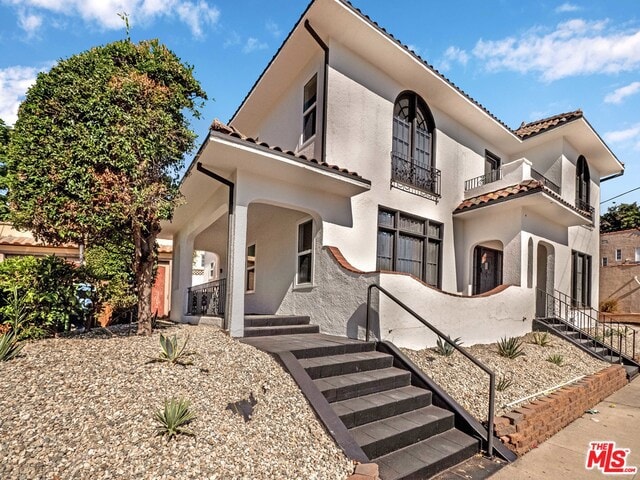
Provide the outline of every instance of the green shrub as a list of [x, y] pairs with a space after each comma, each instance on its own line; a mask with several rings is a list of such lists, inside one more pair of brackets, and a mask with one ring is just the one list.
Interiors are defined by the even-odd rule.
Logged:
[[564, 362], [564, 357], [560, 354], [554, 354], [549, 356], [546, 360], [549, 362], [554, 364], [558, 366], [562, 366]]
[[174, 364], [187, 365], [191, 362], [186, 361], [186, 357], [192, 355], [192, 352], [187, 352], [185, 351], [189, 338], [187, 337], [181, 347], [176, 334], [171, 337], [160, 334], [160, 339], [159, 339], [162, 350], [159, 357], [155, 359], [156, 361], [167, 362]]
[[519, 357], [525, 355], [524, 351], [522, 349], [523, 345], [522, 340], [517, 337], [512, 337], [508, 338], [504, 337], [498, 341], [497, 346], [499, 355], [510, 359], [514, 359]]
[[12, 359], [16, 357], [22, 349], [23, 345], [19, 344], [17, 335], [13, 332], [8, 332], [0, 335], [0, 361], [7, 361]]
[[135, 279], [131, 268], [133, 252], [133, 245], [130, 239], [118, 239], [88, 248], [85, 255], [86, 269], [90, 276], [95, 279], [98, 286], [98, 303], [109, 303], [115, 311], [128, 309], [137, 304], [137, 298], [134, 287]]
[[599, 308], [600, 312], [607, 313], [615, 313], [618, 309], [618, 300], [615, 298], [610, 298], [612, 299], [605, 300], [600, 303]]
[[192, 422], [196, 417], [194, 413], [190, 410], [190, 402], [185, 399], [174, 399], [164, 401], [164, 408], [155, 412], [154, 417], [160, 423], [157, 427], [157, 434], [161, 436], [168, 436], [168, 441], [180, 434], [193, 436], [193, 433], [184, 427]]
[[503, 375], [499, 378], [499, 379], [496, 385], [496, 391], [501, 392], [505, 391], [512, 386], [513, 382], [513, 378], [508, 378]]
[[25, 256], [12, 258], [0, 263], [0, 315], [3, 323], [18, 321], [22, 325], [21, 338], [31, 332], [39, 334], [43, 332], [58, 332], [70, 329], [72, 321], [80, 321], [83, 317], [83, 311], [77, 296], [77, 284], [86, 280], [83, 271], [59, 257], [51, 256], [40, 258]]
[[532, 336], [532, 343], [539, 346], [544, 347], [549, 346], [551, 343], [548, 332], [534, 332]]
[[446, 340], [441, 337], [438, 337], [435, 349], [438, 354], [445, 356], [450, 356], [455, 352], [455, 347], [451, 343], [459, 346], [462, 345], [461, 338], [462, 337], [458, 337], [452, 341], [449, 337]]

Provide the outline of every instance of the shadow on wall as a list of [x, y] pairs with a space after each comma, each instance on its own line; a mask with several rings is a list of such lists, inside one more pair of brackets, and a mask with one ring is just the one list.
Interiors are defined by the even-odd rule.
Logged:
[[[365, 302], [357, 308], [348, 320], [346, 326], [346, 337], [354, 339], [364, 339], [366, 335], [366, 320], [367, 306]], [[380, 339], [380, 326], [379, 317], [377, 309], [373, 308], [372, 307], [370, 323], [371, 333], [371, 338]]]

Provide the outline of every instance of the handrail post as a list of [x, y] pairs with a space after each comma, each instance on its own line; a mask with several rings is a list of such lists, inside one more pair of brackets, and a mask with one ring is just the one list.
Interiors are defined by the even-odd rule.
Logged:
[[490, 378], [489, 385], [490, 391], [488, 419], [488, 426], [487, 449], [487, 454], [490, 459], [493, 455], [493, 445], [494, 429], [495, 389], [495, 374], [492, 370], [489, 374]]
[[371, 300], [371, 296], [372, 288], [374, 284], [372, 284], [368, 287], [367, 292], [367, 301], [366, 318], [366, 322], [365, 329], [366, 327], [365, 336], [366, 342], [369, 342], [370, 336], [369, 329], [370, 331], [370, 316]]

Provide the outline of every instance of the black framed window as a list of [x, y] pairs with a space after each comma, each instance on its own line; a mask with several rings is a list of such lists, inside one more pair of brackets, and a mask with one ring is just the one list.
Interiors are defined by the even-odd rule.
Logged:
[[580, 307], [589, 307], [591, 304], [591, 288], [592, 256], [576, 251], [572, 251], [572, 300], [573, 306]]
[[500, 157], [494, 154], [488, 150], [485, 150], [485, 183], [490, 183], [499, 180], [501, 177], [501, 161]]
[[608, 259], [607, 257], [603, 257], [602, 260], [602, 266], [604, 267], [608, 266]]
[[616, 249], [615, 252], [615, 257], [616, 261], [621, 261], [622, 259], [622, 253], [621, 249]]
[[407, 184], [423, 191], [439, 195], [439, 171], [435, 168], [434, 141], [435, 124], [431, 112], [423, 99], [413, 92], [404, 92], [397, 97], [394, 107], [392, 146], [392, 179], [403, 184]]
[[442, 224], [406, 213], [388, 209], [380, 208], [378, 214], [377, 269], [382, 270], [408, 273], [435, 287], [440, 288], [441, 282], [441, 251], [443, 228]]
[[588, 211], [590, 206], [590, 174], [588, 164], [584, 156], [580, 155], [577, 161], [576, 170], [576, 207], [582, 210]]
[[304, 86], [303, 113], [303, 142], [306, 141], [316, 134], [316, 129], [317, 82], [317, 75], [314, 75], [312, 79]]
[[313, 221], [311, 220], [298, 224], [297, 260], [297, 267], [296, 284], [308, 284], [312, 283], [313, 253]]

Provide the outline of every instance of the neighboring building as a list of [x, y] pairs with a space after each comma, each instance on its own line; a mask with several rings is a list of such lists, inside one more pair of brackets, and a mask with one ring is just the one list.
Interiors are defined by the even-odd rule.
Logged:
[[[53, 246], [36, 240], [30, 232], [16, 230], [10, 223], [0, 223], [0, 262], [8, 258], [18, 256], [42, 256], [53, 255], [61, 257], [70, 262], [79, 263], [79, 250], [76, 244], [68, 244], [60, 246]], [[171, 303], [171, 277], [172, 247], [171, 242], [162, 239], [159, 243], [158, 253], [159, 257], [155, 282], [152, 291], [152, 311], [157, 312], [160, 317], [168, 316]]]
[[616, 305], [616, 313], [624, 314], [631, 313], [640, 314], [640, 229], [636, 228], [614, 232], [603, 233], [600, 237], [600, 260], [601, 264], [600, 277], [600, 303], [608, 301], [614, 301]]
[[[224, 312], [226, 325], [233, 336], [242, 336], [244, 313], [308, 314], [324, 333], [353, 336], [362, 335], [368, 285], [376, 281], [453, 338], [460, 336], [468, 344], [528, 332], [536, 309], [536, 289], [571, 293], [576, 304], [598, 304], [598, 245], [600, 181], [623, 172], [623, 166], [579, 110], [524, 124], [514, 131], [345, 0], [317, 0], [312, 2], [229, 122], [229, 126], [215, 121], [180, 187], [187, 200], [163, 226], [163, 236], [174, 240], [172, 319], [194, 321], [194, 316]], [[387, 300], [376, 297], [375, 334], [402, 345], [421, 347], [434, 341], [422, 327]], [[220, 257], [220, 279], [204, 293], [192, 285], [193, 250], [213, 251]], [[544, 297], [539, 297], [537, 311], [544, 314]], [[206, 301], [215, 298], [215, 309]]]

